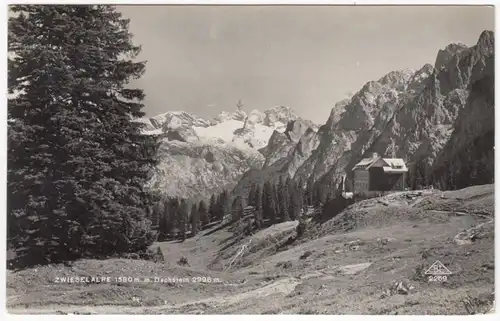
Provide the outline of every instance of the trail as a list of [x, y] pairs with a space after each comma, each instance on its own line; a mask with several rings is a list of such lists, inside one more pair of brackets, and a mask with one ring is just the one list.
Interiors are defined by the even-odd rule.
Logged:
[[8, 312], [12, 314], [106, 314], [144, 314], [167, 313], [175, 313], [176, 310], [189, 308], [191, 305], [194, 310], [197, 306], [206, 307], [227, 306], [254, 298], [262, 298], [271, 295], [279, 294], [286, 295], [292, 292], [301, 281], [294, 278], [286, 278], [246, 292], [220, 297], [211, 297], [204, 299], [184, 302], [180, 304], [167, 304], [155, 306], [138, 306], [134, 307], [127, 305], [104, 305], [94, 306], [72, 305], [57, 305], [53, 304], [40, 307], [32, 307], [28, 308], [14, 307], [8, 308]]

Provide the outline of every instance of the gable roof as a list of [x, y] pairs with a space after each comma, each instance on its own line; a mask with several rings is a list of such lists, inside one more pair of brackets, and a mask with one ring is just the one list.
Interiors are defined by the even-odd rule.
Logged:
[[359, 168], [360, 169], [364, 169], [368, 167], [374, 163], [375, 161], [379, 159], [379, 157], [375, 158], [365, 158], [363, 159], [354, 166], [353, 169], [354, 170]]
[[403, 159], [399, 158], [388, 158], [377, 157], [373, 158], [364, 158], [353, 167], [353, 170], [359, 169], [363, 169], [367, 170], [375, 164], [380, 160], [382, 160], [383, 164], [381, 164], [385, 172], [390, 172], [390, 171], [394, 172], [393, 169], [404, 172], [408, 170]]
[[384, 158], [384, 160], [389, 166], [394, 168], [395, 167], [399, 167], [406, 168], [406, 166], [404, 160], [400, 158]]

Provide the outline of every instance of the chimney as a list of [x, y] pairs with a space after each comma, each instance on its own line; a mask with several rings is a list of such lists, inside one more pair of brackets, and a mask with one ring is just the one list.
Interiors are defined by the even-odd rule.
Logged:
[[374, 152], [370, 153], [372, 154], [371, 157], [373, 159], [378, 158], [379, 157], [378, 153]]

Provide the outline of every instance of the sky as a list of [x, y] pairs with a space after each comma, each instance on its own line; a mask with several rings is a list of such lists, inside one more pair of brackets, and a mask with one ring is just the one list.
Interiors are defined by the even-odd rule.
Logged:
[[241, 99], [245, 111], [256, 109], [263, 111], [274, 106], [283, 105], [293, 108], [297, 115], [320, 124], [325, 123], [335, 103], [358, 91], [367, 81], [376, 80], [391, 71], [408, 68], [417, 69], [428, 63], [434, 64], [438, 50], [453, 42], [460, 42], [470, 46], [474, 45], [483, 30], [494, 30], [494, 8], [485, 6], [118, 6], [118, 10], [130, 20], [130, 30], [134, 37], [134, 43], [142, 45], [142, 51], [137, 59], [147, 61], [145, 76], [130, 84], [146, 91], [145, 110], [147, 118], [167, 111], [182, 110], [204, 117], [214, 117], [222, 111], [236, 111], [236, 103]]

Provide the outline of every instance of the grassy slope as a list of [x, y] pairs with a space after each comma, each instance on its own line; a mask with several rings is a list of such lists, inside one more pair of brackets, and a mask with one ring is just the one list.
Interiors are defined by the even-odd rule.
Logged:
[[[228, 227], [209, 232], [181, 243], [159, 243], [167, 262], [163, 264], [133, 260], [79, 261], [73, 267], [53, 266], [8, 273], [8, 309], [14, 313], [53, 313], [57, 310], [102, 313], [317, 313], [344, 314], [466, 314], [464, 300], [469, 300], [474, 311], [482, 314], [491, 308], [494, 288], [494, 193], [492, 184], [448, 192], [433, 191], [428, 195], [409, 200], [400, 194], [357, 203], [323, 225], [310, 227], [302, 239], [288, 246], [284, 245], [294, 230], [295, 222], [283, 223], [242, 239], [236, 238]], [[151, 276], [207, 276], [220, 279], [220, 283], [149, 284], [137, 283], [119, 285], [115, 284], [65, 285], [53, 283], [54, 277], [69, 273], [82, 275]], [[438, 259], [453, 272], [446, 283], [429, 283], [423, 272]], [[396, 282], [407, 282], [412, 288], [408, 294], [381, 295]], [[460, 245], [454, 240], [458, 233], [474, 231], [477, 236], [473, 241]], [[224, 270], [246, 243], [245, 251], [232, 265], [229, 271]], [[189, 259], [190, 266], [182, 267], [175, 264], [182, 255]], [[481, 224], [480, 228], [469, 230]]]

